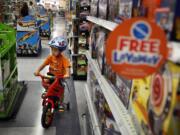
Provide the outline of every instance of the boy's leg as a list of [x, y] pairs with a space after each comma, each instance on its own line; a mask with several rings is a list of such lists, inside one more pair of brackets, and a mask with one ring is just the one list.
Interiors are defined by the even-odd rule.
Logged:
[[64, 90], [63, 88], [60, 96], [59, 105], [59, 110], [60, 112], [64, 112], [65, 108], [64, 110], [64, 103], [63, 105], [64, 99]]

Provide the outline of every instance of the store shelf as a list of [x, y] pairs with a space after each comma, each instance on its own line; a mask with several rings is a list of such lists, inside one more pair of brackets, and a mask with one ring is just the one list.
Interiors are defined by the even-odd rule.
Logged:
[[87, 20], [96, 24], [109, 30], [112, 31], [118, 26], [118, 24], [113, 22], [102, 19], [95, 17], [91, 16], [87, 16]]
[[87, 84], [86, 83], [85, 87], [84, 91], [85, 89], [84, 93], [85, 91], [85, 96], [86, 98], [89, 111], [92, 123], [93, 129], [95, 135], [101, 135], [100, 128], [98, 124], [98, 118], [96, 114], [95, 109], [93, 106], [93, 105], [90, 95], [89, 91], [90, 91], [88, 88]]
[[89, 64], [93, 65], [92, 66], [92, 69], [94, 72], [99, 83], [103, 93], [107, 101], [112, 112], [116, 122], [118, 126], [120, 131], [121, 131], [122, 135], [137, 135], [135, 128], [133, 124], [130, 116], [127, 109], [125, 107], [114, 91], [113, 89], [105, 78], [101, 74], [100, 70], [99, 70], [97, 61], [91, 59], [90, 53], [88, 52], [86, 52], [86, 54]]

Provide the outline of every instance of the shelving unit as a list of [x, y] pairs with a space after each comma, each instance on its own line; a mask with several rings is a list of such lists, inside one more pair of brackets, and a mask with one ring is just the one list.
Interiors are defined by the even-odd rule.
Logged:
[[[84, 51], [85, 49], [85, 52], [88, 48], [87, 39], [89, 33], [88, 29], [82, 30], [81, 29], [81, 25], [84, 29], [84, 24], [88, 23], [89, 22], [80, 15], [80, 14], [84, 12], [90, 12], [90, 7], [89, 5], [84, 7], [82, 7], [79, 1], [76, 1], [76, 15], [74, 16], [72, 16], [72, 29], [69, 33], [68, 37], [71, 43], [73, 44], [70, 45], [70, 49], [72, 57], [73, 65], [73, 79], [76, 80], [86, 80], [87, 78], [87, 64], [88, 62], [86, 60], [86, 64], [78, 64], [78, 59], [85, 56]], [[82, 39], [85, 39], [86, 41], [86, 43], [81, 43]], [[85, 34], [83, 37], [82, 34]]]
[[[151, 117], [149, 113], [150, 108], [150, 104], [146, 103], [146, 99], [151, 97], [147, 95], [141, 97], [140, 91], [147, 90], [153, 91], [152, 85], [148, 83], [153, 80], [148, 80], [149, 78], [140, 79], [140, 81], [135, 79], [131, 80], [127, 80], [121, 76], [117, 74], [112, 70], [111, 66], [106, 63], [106, 59], [104, 56], [104, 49], [101, 44], [101, 43], [105, 45], [104, 41], [107, 37], [104, 38], [100, 36], [104, 33], [108, 35], [108, 34], [114, 30], [119, 24], [112, 21], [107, 20], [116, 20], [108, 18], [102, 20], [100, 15], [96, 15], [100, 17], [86, 16], [86, 20], [90, 22], [94, 26], [91, 28], [92, 32], [90, 35], [96, 35], [94, 37], [90, 36], [90, 51], [82, 52], [86, 55], [88, 62], [88, 68], [87, 81], [85, 89], [85, 93], [93, 127], [93, 131], [97, 134], [104, 134], [103, 123], [108, 129], [109, 127], [105, 120], [105, 124], [102, 122], [104, 119], [100, 116], [104, 116], [104, 105], [100, 100], [106, 100], [106, 105], [109, 106], [109, 111], [113, 116], [113, 121], [111, 124], [115, 126], [117, 132], [121, 132], [122, 135], [135, 135], [143, 133], [146, 134], [150, 134], [151, 127], [156, 128], [154, 121], [157, 125], [155, 116]], [[170, 49], [168, 60], [176, 63], [180, 63], [180, 55], [176, 52], [180, 52], [180, 48], [178, 43], [170, 42], [169, 40], [168, 46]], [[143, 102], [137, 107], [133, 104], [137, 101], [135, 100], [142, 100]], [[77, 38], [76, 43], [77, 44], [73, 44], [78, 46], [78, 38], [72, 34], [68, 37]], [[80, 22], [79, 16], [76, 16], [75, 21]], [[92, 54], [98, 54], [98, 57], [93, 57]], [[129, 18], [136, 17], [137, 16], [132, 14]], [[164, 73], [160, 73], [162, 78], [164, 77]], [[136, 83], [137, 81], [137, 92], [135, 89]], [[73, 53], [74, 56], [77, 56], [79, 54]], [[97, 30], [92, 29], [97, 26]], [[136, 99], [136, 94], [139, 99]], [[123, 0], [122, 6], [125, 2]], [[102, 3], [98, 4], [102, 6]], [[148, 120], [152, 118], [152, 121]], [[161, 131], [161, 128], [157, 129]], [[79, 30], [77, 33], [79, 34]], [[139, 110], [136, 108], [140, 108]], [[144, 121], [144, 117], [146, 118]], [[96, 93], [99, 92], [100, 94]], [[79, 6], [78, 9], [79, 12]], [[121, 20], [124, 21], [124, 19]]]
[[12, 28], [6, 25], [0, 24], [0, 42], [1, 40], [0, 47], [0, 119], [9, 118], [13, 113], [17, 103], [19, 96], [24, 89], [25, 87], [24, 83], [18, 82], [18, 74], [16, 58], [16, 51], [15, 30]]
[[[141, 128], [144, 128], [139, 125], [143, 123], [143, 120], [141, 121], [142, 123], [139, 124], [136, 119], [135, 116], [133, 116], [135, 112], [134, 111], [131, 105], [131, 102], [129, 105], [129, 109], [125, 108], [124, 104], [123, 103], [119, 98], [115, 92], [114, 89], [113, 85], [111, 85], [101, 73], [100, 69], [96, 60], [92, 59], [90, 53], [88, 52], [87, 51], [86, 55], [88, 59], [88, 63], [92, 65], [93, 66], [91, 66], [95, 74], [96, 78], [98, 78], [98, 83], [99, 83], [105, 97], [107, 101], [112, 112], [116, 122], [118, 125], [119, 129], [123, 135], [129, 134], [128, 135], [134, 134], [133, 135], [141, 133]], [[87, 20], [94, 24], [107, 30], [112, 31], [119, 25], [113, 22], [98, 18], [90, 16], [89, 17], [88, 15]], [[168, 60], [174, 62], [172, 63], [176, 63], [180, 64], [180, 55], [176, 52], [180, 52], [179, 42], [173, 42], [169, 41], [168, 44], [169, 49], [170, 47], [168, 54], [169, 52]], [[136, 81], [138, 80], [133, 80], [133, 84]], [[129, 88], [132, 90], [134, 87]], [[148, 132], [148, 128], [147, 130], [146, 134]], [[149, 83], [145, 84], [148, 85], [148, 84]], [[149, 125], [144, 125], [147, 126]], [[147, 129], [142, 129], [145, 130]]]
[[119, 99], [115, 93], [113, 89], [109, 84], [106, 79], [102, 76], [100, 71], [98, 67], [98, 63], [95, 60], [91, 59], [90, 53], [88, 52], [87, 51], [86, 55], [88, 59], [89, 64], [91, 64], [94, 72], [95, 72], [96, 78], [98, 78], [98, 81], [105, 97], [109, 105], [114, 117], [115, 117], [115, 120], [119, 128], [119, 129], [123, 135], [127, 135], [125, 134], [131, 135], [135, 135], [137, 134], [133, 124], [130, 117], [128, 113], [128, 111], [123, 104]]

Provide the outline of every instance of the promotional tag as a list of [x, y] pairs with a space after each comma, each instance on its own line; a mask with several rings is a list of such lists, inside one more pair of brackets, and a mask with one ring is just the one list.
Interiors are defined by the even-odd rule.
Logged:
[[106, 50], [106, 56], [107, 62], [111, 65], [113, 70], [118, 74], [128, 79], [134, 79], [143, 78], [156, 72], [164, 63], [166, 59], [168, 54], [168, 50], [167, 45], [166, 36], [163, 30], [155, 23], [144, 18], [134, 18], [125, 21], [116, 28], [110, 35], [107, 41]]

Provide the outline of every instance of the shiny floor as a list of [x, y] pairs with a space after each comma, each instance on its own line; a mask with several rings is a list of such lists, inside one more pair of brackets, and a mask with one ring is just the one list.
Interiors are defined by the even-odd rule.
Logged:
[[[19, 81], [26, 81], [28, 88], [21, 106], [15, 118], [7, 121], [0, 121], [0, 135], [82, 135], [82, 127], [83, 127], [81, 119], [81, 115], [83, 112], [83, 107], [85, 107], [84, 97], [81, 90], [83, 86], [84, 82], [76, 82], [75, 85], [71, 78], [68, 82], [70, 89], [70, 94], [66, 91], [67, 98], [64, 100], [70, 100], [71, 104], [71, 110], [60, 114], [58, 112], [55, 116], [52, 127], [50, 129], [46, 130], [41, 127], [41, 120], [40, 122], [42, 112], [41, 99], [40, 97], [43, 90], [41, 86], [40, 79], [33, 76], [33, 73], [37, 68], [43, 61], [46, 56], [50, 53], [50, 49], [47, 45], [49, 40], [43, 40], [42, 43], [43, 48], [40, 56], [31, 58], [32, 57], [18, 57], [18, 63]], [[64, 34], [65, 22], [63, 18], [57, 17], [54, 20], [54, 26], [52, 34], [53, 37], [59, 36]], [[46, 68], [43, 72], [44, 73], [48, 72]], [[77, 87], [76, 89], [75, 91], [75, 87]]]

